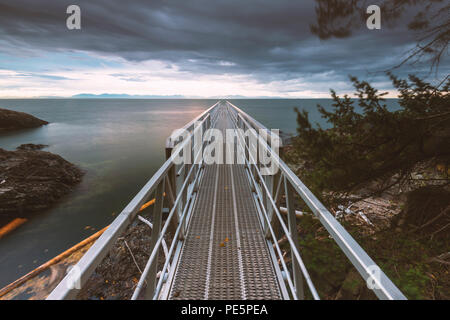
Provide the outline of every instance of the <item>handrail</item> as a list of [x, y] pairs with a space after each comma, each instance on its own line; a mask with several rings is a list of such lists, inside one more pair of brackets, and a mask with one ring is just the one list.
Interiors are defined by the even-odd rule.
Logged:
[[[273, 198], [274, 197], [268, 197], [270, 202], [277, 215], [284, 232], [284, 235], [291, 246], [291, 249], [294, 254], [294, 257], [297, 261], [306, 280], [308, 286], [312, 295], [315, 300], [320, 300], [319, 296], [304, 263], [288, 229], [288, 228], [282, 218], [278, 208]], [[244, 140], [243, 133], [238, 133], [242, 139], [238, 141], [242, 149], [249, 151], [249, 160], [245, 159], [247, 168], [257, 165], [257, 162], [252, 155], [248, 146], [241, 142]], [[269, 218], [261, 200], [260, 202], [264, 212], [263, 217], [266, 221], [274, 243], [279, 253], [281, 251]], [[298, 298], [297, 288], [294, 289], [294, 285], [290, 276], [290, 272], [284, 264], [283, 265], [284, 272], [286, 273], [288, 282], [291, 289], [291, 294], [296, 301]], [[263, 181], [263, 178], [259, 170], [255, 170], [263, 188], [266, 194], [270, 193], [266, 185]], [[251, 172], [249, 174], [254, 186], [258, 187], [254, 176]], [[284, 263], [284, 258], [279, 261]], [[237, 121], [234, 122], [237, 128]]]
[[[363, 278], [367, 281], [373, 281], [372, 289], [378, 298], [391, 300], [398, 299], [407, 299], [402, 293], [350, 235], [325, 207], [279, 157], [259, 134], [256, 137], [275, 162], [284, 177], [297, 192], [307, 205], [320, 220], [322, 224], [327, 230], [344, 253]], [[241, 118], [243, 124], [248, 128], [258, 126], [258, 129], [269, 130], [237, 107], [227, 101], [232, 110]], [[269, 199], [278, 218], [282, 218], [272, 196]], [[271, 194], [258, 170], [259, 180], [265, 190], [266, 194]], [[293, 251], [301, 266], [300, 256], [294, 246]], [[245, 119], [252, 119], [253, 126]], [[378, 273], [377, 276], [373, 276], [374, 271]]]
[[[136, 287], [132, 297], [132, 301], [138, 299], [144, 286], [145, 280], [148, 275], [150, 268], [158, 254], [160, 246], [163, 240], [170, 223], [176, 212], [176, 209], [182, 198], [183, 193], [190, 183], [190, 179], [194, 172], [195, 166], [191, 166], [191, 167], [180, 190], [171, 210], [170, 211], [163, 228], [160, 232], [158, 239], [152, 251]], [[188, 206], [186, 203], [172, 243], [168, 257], [161, 273], [162, 274], [156, 288], [156, 292], [151, 294], [151, 297], [157, 296], [162, 283], [164, 273], [170, 259], [172, 252], [175, 247], [175, 243], [178, 239], [178, 236], [183, 225], [185, 219]], [[200, 176], [200, 172], [203, 168], [202, 166], [203, 160], [200, 160], [198, 171], [192, 184], [196, 184]], [[201, 156], [202, 150], [199, 150], [194, 159], [194, 163], [197, 163]], [[193, 189], [188, 197], [190, 200]], [[177, 150], [183, 149], [181, 147]]]
[[[110, 250], [117, 238], [124, 232], [126, 227], [135, 219], [140, 208], [155, 190], [160, 183], [165, 180], [170, 169], [175, 165], [174, 161], [184, 148], [189, 145], [191, 139], [186, 139], [176, 146], [166, 161], [131, 201], [122, 211], [111, 224], [110, 226], [70, 271], [50, 294], [46, 300], [54, 300], [71, 299], [75, 298], [79, 291], [74, 284], [78, 284], [81, 288], [85, 284], [93, 272]], [[190, 126], [201, 118], [200, 125], [194, 130], [200, 130], [202, 125], [208, 124], [209, 115], [219, 103], [219, 101], [200, 115], [190, 122]]]

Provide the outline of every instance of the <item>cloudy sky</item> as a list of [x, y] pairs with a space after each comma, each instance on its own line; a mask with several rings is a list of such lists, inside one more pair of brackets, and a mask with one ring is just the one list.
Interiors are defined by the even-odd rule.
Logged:
[[[379, 89], [391, 91], [391, 96], [395, 95], [387, 78], [380, 72], [396, 65], [415, 44], [416, 36], [407, 30], [404, 22], [412, 12], [407, 13], [395, 23], [382, 23], [382, 30], [368, 30], [363, 22], [353, 30], [352, 36], [342, 39], [321, 40], [309, 30], [316, 22], [316, 0], [195, 0], [183, 1], [162, 0], [140, 1], [98, 0], [92, 1], [38, 0], [0, 0], [0, 97], [23, 97], [70, 96], [82, 93], [100, 94], [105, 93], [139, 95], [181, 95], [187, 97], [225, 97], [230, 96], [308, 98], [329, 97], [329, 89], [334, 88], [340, 93], [352, 92], [347, 75], [354, 75], [371, 82]], [[68, 30], [66, 26], [66, 8], [71, 4], [77, 4], [81, 9], [81, 30]], [[408, 66], [395, 71], [401, 77], [411, 72], [420, 73], [427, 68], [420, 65]], [[449, 66], [448, 61], [443, 61], [437, 79]]]

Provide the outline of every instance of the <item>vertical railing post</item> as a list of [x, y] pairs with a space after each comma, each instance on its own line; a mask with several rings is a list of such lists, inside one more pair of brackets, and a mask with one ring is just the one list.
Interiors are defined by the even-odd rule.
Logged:
[[[177, 195], [176, 178], [176, 166], [174, 163], [168, 171], [167, 176], [168, 182], [166, 196], [174, 197], [171, 201], [173, 203]], [[171, 156], [173, 151], [173, 145], [171, 139], [169, 144], [167, 142], [165, 152], [166, 156], [166, 160], [170, 159]], [[170, 227], [170, 231], [173, 233], [176, 230], [180, 215], [179, 213], [173, 218], [177, 218], [176, 219], [172, 219]], [[171, 192], [172, 193], [171, 195], [167, 194]]]
[[211, 123], [212, 119], [211, 118], [211, 113], [208, 118], [207, 116], [206, 123], [207, 130], [208, 129], [212, 128], [211, 127]]
[[[182, 214], [187, 203], [187, 198], [189, 186], [189, 182], [186, 187], [183, 189], [181, 198], [180, 203], [180, 214]], [[182, 185], [187, 179], [187, 177], [190, 170], [191, 165], [189, 164], [185, 164], [183, 176], [183, 180]], [[183, 227], [183, 231], [186, 231], [186, 225], [184, 221]]]
[[[174, 192], [176, 192], [176, 168], [175, 164], [173, 165], [172, 165], [167, 174], [172, 188], [173, 193]], [[166, 159], [167, 160], [171, 157], [173, 150], [173, 146], [170, 142], [170, 144], [167, 144], [166, 147], [165, 151]], [[173, 195], [176, 196], [176, 194]]]
[[[284, 188], [284, 182], [283, 177], [280, 172], [272, 176], [271, 188], [273, 201], [274, 201], [277, 208], [281, 207], [280, 206], [280, 200], [282, 195], [282, 191]], [[281, 225], [277, 218], [274, 212], [272, 205], [271, 208], [270, 213], [268, 217], [273, 230], [277, 240], [281, 233]], [[265, 229], [265, 234], [266, 238], [271, 239], [271, 233], [268, 227], [266, 231]]]
[[[293, 191], [290, 182], [284, 177], [285, 192], [287, 209], [288, 219], [288, 224], [290, 235], [292, 239], [295, 244], [297, 250], [299, 251], [299, 243], [297, 226], [296, 219], [296, 215], [294, 205]], [[298, 262], [294, 254], [292, 248], [291, 250], [292, 272], [293, 276], [293, 280], [296, 291], [297, 296], [300, 300], [304, 300], [303, 276]]]
[[[176, 197], [178, 196], [181, 191], [182, 186], [184, 181], [184, 173], [185, 167], [182, 163], [181, 165], [178, 165], [176, 169]], [[180, 218], [181, 216], [182, 204], [181, 202], [183, 201], [179, 201], [178, 208], [178, 214]]]
[[[160, 235], [161, 228], [162, 224], [162, 215], [164, 199], [163, 196], [164, 193], [165, 179], [162, 179], [159, 183], [156, 189], [155, 196], [155, 202], [153, 210], [153, 227], [151, 235], [150, 244], [150, 250], [149, 255], [154, 249], [157, 241]], [[156, 256], [151, 265], [146, 279], [147, 285], [145, 292], [145, 299], [149, 300], [153, 298], [154, 293], [156, 284], [157, 271], [158, 265], [158, 252]]]
[[[265, 183], [269, 191], [268, 195], [266, 192], [265, 197], [265, 202], [266, 212], [269, 219], [269, 221], [271, 221], [273, 213], [273, 207], [271, 201], [272, 198], [273, 200], [274, 192], [274, 176], [272, 175], [265, 175], [264, 177]], [[266, 233], [269, 229], [268, 225], [267, 220], [264, 220], [264, 230]]]
[[[276, 186], [275, 194], [274, 197], [274, 201], [278, 209], [279, 208], [281, 203], [280, 203], [282, 199], [284, 187], [284, 176], [282, 173], [280, 168], [278, 168], [278, 173], [275, 175], [274, 180], [274, 186]], [[275, 235], [278, 237], [282, 235], [282, 229], [280, 221], [277, 219], [275, 215], [272, 221], [272, 225]], [[282, 158], [284, 154], [284, 148], [282, 144], [279, 149], [279, 157]]]
[[244, 140], [245, 146], [244, 155], [246, 160], [247, 160], [250, 167], [249, 168], [250, 171], [252, 171], [252, 164], [250, 160], [250, 148], [249, 150], [250, 144], [250, 140], [249, 136], [245, 134], [245, 127], [243, 128], [244, 132]]

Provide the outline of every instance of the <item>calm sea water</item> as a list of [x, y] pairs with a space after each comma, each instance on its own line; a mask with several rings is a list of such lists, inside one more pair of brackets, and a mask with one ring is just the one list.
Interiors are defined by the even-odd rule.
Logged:
[[[74, 191], [49, 210], [34, 215], [29, 221], [12, 233], [0, 240], [0, 287], [4, 286], [82, 240], [110, 223], [155, 172], [164, 161], [164, 152], [165, 140], [173, 130], [182, 126], [204, 110], [214, 104], [217, 100], [194, 100], [82, 99], [38, 99], [34, 100], [0, 100], [0, 107], [28, 113], [51, 123], [45, 127], [4, 134], [0, 134], [0, 148], [13, 150], [21, 144], [30, 143], [50, 145], [45, 150], [59, 155], [82, 168], [86, 173], [81, 184], [76, 187]], [[304, 108], [310, 111], [310, 118], [315, 122], [324, 123], [315, 109], [317, 102], [328, 108], [331, 104], [330, 99], [304, 99], [300, 100], [229, 100], [269, 128], [280, 129], [287, 133], [295, 133], [296, 123], [294, 107]], [[388, 103], [395, 106], [395, 100]]]

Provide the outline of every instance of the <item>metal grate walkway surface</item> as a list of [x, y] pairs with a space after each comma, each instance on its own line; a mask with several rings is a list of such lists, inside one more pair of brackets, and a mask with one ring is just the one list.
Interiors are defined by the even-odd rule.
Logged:
[[[204, 175], [200, 183], [198, 195], [187, 231], [186, 236], [172, 283], [169, 292], [169, 299], [282, 299], [278, 281], [267, 243], [264, 236], [259, 218], [257, 209], [244, 165], [215, 164], [206, 166]], [[219, 108], [216, 128], [222, 130], [233, 127], [226, 108]]]

